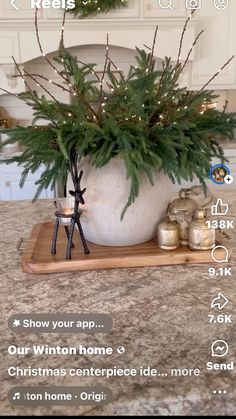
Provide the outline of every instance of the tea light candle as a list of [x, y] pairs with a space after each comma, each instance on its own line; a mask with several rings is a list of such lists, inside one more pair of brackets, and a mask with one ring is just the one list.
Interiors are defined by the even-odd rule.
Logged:
[[60, 222], [61, 224], [67, 226], [65, 225], [70, 225], [71, 221], [71, 217], [73, 213], [73, 210], [70, 208], [65, 208], [61, 210], [60, 213], [61, 214], [71, 216], [69, 217], [60, 217]]

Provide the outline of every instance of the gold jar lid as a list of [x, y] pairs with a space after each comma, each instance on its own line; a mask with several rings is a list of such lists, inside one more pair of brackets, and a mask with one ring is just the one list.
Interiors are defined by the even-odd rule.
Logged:
[[180, 212], [192, 212], [196, 209], [197, 205], [196, 201], [194, 199], [186, 197], [187, 198], [178, 198], [173, 201], [170, 204], [169, 211], [172, 215], [173, 214]]
[[163, 221], [163, 222], [159, 224], [158, 229], [160, 230], [171, 231], [175, 231], [179, 229], [179, 227], [177, 223], [168, 221]]

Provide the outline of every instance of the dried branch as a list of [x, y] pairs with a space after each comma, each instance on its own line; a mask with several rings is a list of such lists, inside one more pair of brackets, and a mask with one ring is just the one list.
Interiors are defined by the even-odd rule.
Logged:
[[153, 41], [150, 57], [149, 67], [149, 71], [153, 68], [154, 68], [153, 64], [153, 60], [155, 48], [157, 36], [158, 28], [158, 24], [155, 29], [155, 31]]
[[[34, 77], [36, 78], [35, 82], [39, 84], [38, 80], [36, 79], [41, 79], [46, 81], [51, 84], [61, 89], [62, 90], [67, 92], [71, 94], [71, 90], [70, 90], [66, 88], [60, 84], [51, 80], [50, 80], [46, 77], [42, 75], [36, 74], [34, 73], [30, 74], [25, 71], [24, 72], [30, 76]], [[20, 77], [16, 75], [16, 76], [13, 77]]]
[[24, 70], [24, 75], [28, 77], [41, 87], [55, 102], [60, 103], [48, 89], [44, 86], [31, 74]]
[[21, 78], [24, 82], [24, 83], [28, 90], [32, 93], [32, 90], [24, 78], [23, 74], [19, 66], [14, 57], [13, 55], [12, 58], [12, 59], [16, 67]]
[[213, 75], [210, 79], [199, 91], [199, 93], [206, 89], [207, 86], [219, 75], [221, 71], [223, 71], [224, 68], [229, 65], [229, 64], [235, 57], [235, 55], [233, 55], [217, 72]]
[[228, 105], [229, 101], [226, 99], [223, 109], [223, 113], [227, 113], [226, 112]]
[[183, 42], [186, 30], [187, 30], [188, 24], [194, 13], [195, 13], [196, 9], [194, 9], [191, 13], [189, 17], [187, 19], [183, 28], [183, 30], [181, 36], [178, 55], [177, 61], [177, 65], [178, 65], [181, 58], [181, 54], [183, 45]]
[[123, 81], [124, 79], [125, 81], [125, 78], [122, 71], [121, 71], [110, 57], [108, 57], [109, 62], [110, 62], [115, 69], [119, 74]]
[[32, 106], [31, 104], [32, 103], [26, 100], [27, 99], [22, 98], [18, 95], [7, 90], [3, 88], [0, 88], [0, 90], [7, 94], [12, 96], [20, 100], [25, 102], [27, 105]]
[[100, 87], [99, 104], [99, 109], [98, 114], [101, 115], [102, 107], [103, 94], [104, 92], [103, 87], [105, 75], [106, 74], [109, 57], [109, 35], [107, 34], [106, 48], [106, 52], [104, 66], [102, 76], [100, 83]]
[[[37, 41], [40, 51], [42, 55], [51, 68], [53, 68], [56, 73], [68, 84], [68, 80], [56, 67], [48, 58], [44, 52], [42, 46], [40, 39], [39, 33], [38, 20], [38, 8], [36, 8], [35, 15], [35, 25]], [[98, 116], [94, 109], [90, 105], [83, 96], [79, 94], [79, 93], [75, 87], [73, 86], [71, 86], [74, 92], [84, 104], [90, 111], [92, 113], [96, 120], [98, 120]], [[64, 29], [62, 29], [63, 34], [64, 34]], [[61, 37], [63, 40], [63, 36], [62, 34]]]
[[189, 60], [189, 58], [192, 52], [200, 37], [205, 31], [203, 29], [197, 36], [194, 41], [191, 47], [191, 49], [190, 49], [186, 59], [182, 67], [181, 71], [183, 71], [187, 64]]

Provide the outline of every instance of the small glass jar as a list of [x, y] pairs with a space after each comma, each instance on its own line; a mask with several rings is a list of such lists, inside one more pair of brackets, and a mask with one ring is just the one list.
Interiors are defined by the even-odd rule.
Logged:
[[[65, 226], [69, 226], [71, 223], [71, 218], [73, 214], [74, 209], [74, 205], [75, 199], [72, 197], [66, 197], [68, 198], [63, 198], [57, 199], [54, 203], [57, 209], [56, 214], [58, 217], [59, 215], [59, 221], [61, 225]], [[64, 217], [63, 218], [63, 213], [66, 216]]]

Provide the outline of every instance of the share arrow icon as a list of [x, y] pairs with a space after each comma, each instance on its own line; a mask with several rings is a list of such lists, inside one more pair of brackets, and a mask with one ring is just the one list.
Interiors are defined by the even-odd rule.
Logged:
[[10, 3], [11, 6], [15, 8], [15, 10], [19, 11], [20, 9], [18, 7], [15, 3], [16, 0], [11, 0]]
[[219, 293], [217, 297], [213, 300], [211, 304], [211, 308], [216, 308], [220, 310], [222, 310], [229, 302], [227, 298], [221, 293]]

